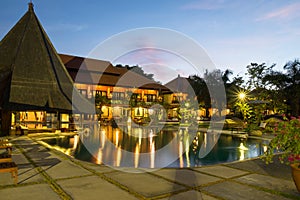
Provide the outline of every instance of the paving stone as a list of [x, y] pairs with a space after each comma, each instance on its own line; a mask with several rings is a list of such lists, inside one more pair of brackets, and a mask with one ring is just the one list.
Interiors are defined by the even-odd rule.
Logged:
[[2, 200], [8, 200], [25, 199], [23, 200], [29, 199], [33, 199], [31, 200], [38, 199], [57, 200], [61, 199], [58, 194], [53, 191], [47, 184], [33, 184], [35, 185], [30, 185], [19, 187], [0, 189], [0, 196]]
[[0, 173], [0, 183], [1, 187], [3, 185], [9, 185], [14, 184], [14, 179], [11, 177], [11, 173]]
[[39, 145], [34, 145], [34, 147], [30, 147], [30, 148], [25, 150], [27, 151], [25, 152], [28, 157], [30, 157], [30, 159], [36, 163], [38, 163], [46, 160], [50, 160], [50, 158], [52, 155], [50, 151], [44, 148], [40, 148], [42, 147]]
[[26, 164], [30, 163], [23, 154], [15, 154], [15, 152], [13, 152], [12, 157], [12, 159], [17, 165], [22, 164]]
[[[18, 165], [18, 184], [27, 183], [40, 182], [44, 182], [44, 178], [37, 172], [31, 164], [20, 164], [22, 165]], [[11, 173], [0, 173], [0, 185], [7, 185], [14, 184], [13, 179], [11, 176]]]
[[54, 166], [58, 164], [64, 160], [66, 159], [63, 159], [56, 155], [51, 152], [47, 152], [47, 154], [42, 153], [38, 153], [44, 156], [35, 156], [35, 159], [32, 159], [36, 166], [49, 168], [50, 167]]
[[280, 163], [276, 157], [273, 159], [274, 161], [275, 162], [267, 165], [261, 159], [257, 159], [249, 160], [245, 162], [238, 162], [226, 164], [228, 166], [239, 169], [249, 171], [249, 172], [263, 174], [272, 176], [284, 179], [291, 180], [292, 180], [290, 166], [286, 165]]
[[288, 200], [285, 197], [265, 192], [245, 185], [232, 182], [228, 181], [224, 182], [206, 187], [202, 189], [212, 195], [222, 197], [222, 199], [231, 200], [246, 200], [244, 199], [251, 200], [255, 200], [259, 199], [268, 200]]
[[57, 182], [63, 189], [65, 191], [74, 199], [78, 199], [79, 200], [83, 199], [94, 200], [104, 199], [111, 200], [134, 200], [138, 199], [134, 196], [112, 184], [96, 176], [88, 176], [90, 177], [85, 177], [69, 179], [57, 181]]
[[298, 193], [295, 185], [293, 181], [284, 180], [268, 176], [256, 174], [249, 174], [251, 175], [244, 176], [236, 179], [237, 181], [251, 185], [258, 186], [269, 189], [295, 195], [300, 197], [300, 193]]
[[51, 178], [56, 179], [64, 178], [68, 178], [72, 177], [88, 175], [92, 174], [92, 173], [81, 167], [67, 160], [62, 160], [64, 161], [60, 161], [59, 163], [52, 166], [47, 166], [43, 167], [43, 168], [47, 174], [51, 176]]
[[201, 195], [203, 200], [219, 200], [215, 198], [208, 195], [202, 193]]
[[18, 183], [20, 184], [24, 183], [39, 182], [43, 182], [45, 181], [43, 176], [39, 174], [37, 170], [31, 165], [21, 165], [23, 166], [18, 165]]
[[124, 167], [117, 167], [113, 169], [116, 171], [127, 173], [133, 174], [140, 173], [145, 173], [146, 171], [145, 169], [141, 168]]
[[193, 187], [214, 182], [221, 180], [221, 179], [211, 176], [204, 174], [199, 173], [191, 170], [185, 169], [163, 169], [153, 173], [174, 181]]
[[148, 198], [157, 196], [174, 192], [186, 189], [185, 187], [165, 180], [149, 174], [145, 173], [131, 173], [119, 172], [115, 172], [113, 173], [109, 173], [104, 175], [112, 179], [134, 191]]
[[114, 169], [107, 166], [101, 165], [99, 165], [91, 163], [80, 161], [80, 163], [84, 165], [86, 167], [90, 169], [94, 170], [99, 173], [106, 173], [110, 172], [115, 171]]
[[224, 178], [232, 178], [232, 177], [244, 175], [249, 173], [250, 172], [240, 170], [227, 167], [223, 166], [210, 166], [212, 167], [208, 167], [194, 168], [193, 169], [200, 172], [204, 172], [210, 174]]
[[216, 198], [209, 196], [205, 194], [201, 193], [197, 191], [192, 190], [192, 191], [183, 192], [166, 198], [160, 199], [163, 200], [184, 200], [182, 199], [187, 200], [217, 200]]

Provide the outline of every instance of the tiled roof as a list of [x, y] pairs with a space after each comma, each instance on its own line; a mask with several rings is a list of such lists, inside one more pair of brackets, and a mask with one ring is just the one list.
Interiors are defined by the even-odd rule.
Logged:
[[167, 88], [160, 84], [141, 75], [131, 71], [124, 67], [117, 67], [113, 66], [110, 62], [100, 60], [69, 55], [63, 54], [59, 54], [69, 73], [73, 79], [77, 83], [81, 83], [98, 85], [115, 86], [136, 88], [161, 90], [168, 90]]

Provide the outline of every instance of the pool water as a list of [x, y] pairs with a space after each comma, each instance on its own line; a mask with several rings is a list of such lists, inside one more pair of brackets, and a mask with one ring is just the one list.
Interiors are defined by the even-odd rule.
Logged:
[[199, 131], [191, 135], [187, 129], [180, 130], [178, 129], [165, 129], [158, 131], [152, 129], [138, 128], [133, 128], [129, 131], [124, 129], [116, 128], [109, 126], [103, 126], [95, 132], [85, 132], [79, 135], [45, 139], [42, 141], [55, 148], [77, 159], [99, 164], [103, 164], [115, 167], [152, 168], [159, 168], [164, 167], [177, 168], [192, 167], [237, 161], [257, 157], [263, 154], [269, 141], [256, 139], [246, 139], [229, 135], [205, 133]]

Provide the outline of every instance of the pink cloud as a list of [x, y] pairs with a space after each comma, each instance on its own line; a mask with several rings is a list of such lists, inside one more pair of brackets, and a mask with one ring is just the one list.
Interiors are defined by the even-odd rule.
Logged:
[[177, 77], [178, 75], [186, 77], [189, 75], [195, 74], [194, 70], [191, 65], [180, 57], [170, 52], [159, 49], [151, 48], [140, 49], [136, 50], [124, 55], [118, 59], [114, 61], [114, 64], [119, 64], [119, 63], [131, 65], [138, 65], [143, 68], [146, 73], [154, 74], [154, 79], [163, 83], [169, 82], [171, 80]]
[[294, 3], [280, 8], [280, 9], [275, 10], [266, 14], [260, 18], [257, 19], [257, 21], [270, 20], [274, 19], [287, 20], [293, 19], [300, 16], [300, 3]]

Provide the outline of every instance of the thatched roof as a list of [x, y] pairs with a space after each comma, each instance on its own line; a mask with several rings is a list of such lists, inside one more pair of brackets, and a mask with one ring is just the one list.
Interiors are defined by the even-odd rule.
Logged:
[[179, 74], [178, 77], [165, 84], [165, 86], [171, 90], [173, 92], [177, 92], [188, 93], [192, 91], [193, 91], [193, 89], [190, 84], [187, 78], [183, 77], [179, 77], [181, 76]]
[[85, 112], [93, 112], [93, 106], [85, 99], [84, 99], [74, 87], [73, 82], [65, 67], [42, 26], [34, 12], [33, 4], [29, 2], [29, 9], [17, 23], [0, 42], [0, 107], [5, 110], [39, 110], [62, 111], [81, 110], [78, 105], [85, 105], [80, 107], [85, 107]]

